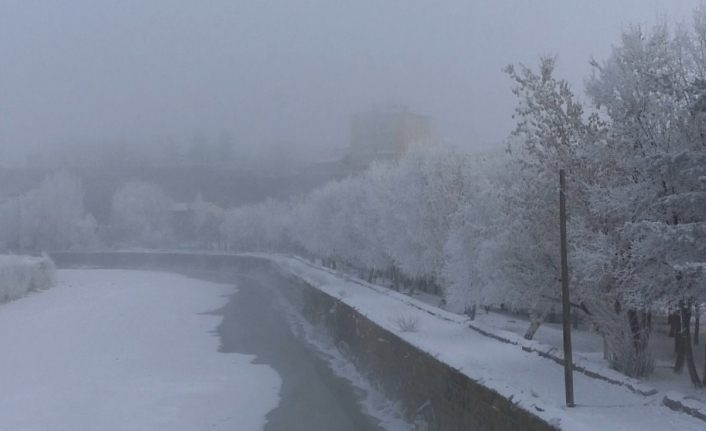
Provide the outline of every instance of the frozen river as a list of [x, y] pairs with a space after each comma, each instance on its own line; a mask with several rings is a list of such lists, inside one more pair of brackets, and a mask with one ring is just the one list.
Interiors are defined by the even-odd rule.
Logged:
[[267, 283], [282, 282], [274, 276], [229, 274], [206, 281], [166, 272], [97, 269], [58, 270], [57, 286], [0, 306], [0, 345], [4, 346], [0, 378], [4, 390], [0, 402], [0, 429], [7, 430], [214, 430], [377, 430], [373, 420], [360, 411], [361, 395], [346, 380], [336, 376], [326, 363], [289, 331], [289, 325], [268, 293]]

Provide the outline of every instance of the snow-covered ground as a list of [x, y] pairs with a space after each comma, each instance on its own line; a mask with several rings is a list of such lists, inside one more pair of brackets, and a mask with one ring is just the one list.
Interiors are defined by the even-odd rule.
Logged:
[[[667, 336], [668, 328], [664, 325], [656, 325], [650, 340], [656, 353], [656, 368], [654, 373], [642, 381], [647, 385], [654, 387], [662, 393], [669, 391], [677, 391], [706, 403], [706, 392], [694, 387], [686, 370], [679, 374], [674, 373], [672, 369], [674, 363], [673, 354], [673, 347], [674, 339]], [[572, 341], [574, 356], [602, 367], [608, 367], [607, 361], [603, 358], [603, 348], [602, 341], [599, 335], [582, 328], [572, 331]], [[479, 310], [476, 320], [486, 325], [520, 335], [524, 334], [529, 323], [525, 317], [491, 311], [487, 313]], [[563, 344], [561, 324], [553, 323], [546, 323], [541, 326], [534, 339], [540, 343], [561, 349]], [[702, 343], [694, 347], [695, 362], [702, 365], [704, 353]]]
[[[337, 297], [357, 309], [378, 324], [394, 332], [409, 342], [513, 400], [520, 406], [558, 425], [565, 430], [703, 430], [706, 424], [702, 421], [685, 414], [673, 411], [662, 404], [663, 394], [647, 396], [636, 393], [624, 387], [575, 372], [574, 381], [577, 407], [571, 409], [564, 407], [563, 367], [553, 361], [523, 350], [521, 346], [503, 343], [469, 329], [464, 317], [437, 309], [430, 313], [428, 304], [383, 288], [369, 285], [291, 257], [262, 255], [273, 260], [285, 271], [301, 278], [328, 294]], [[416, 321], [416, 329], [410, 332], [400, 331], [400, 317]]]
[[0, 342], [2, 353], [0, 372], [3, 394], [0, 398], [0, 430], [44, 431], [119, 430], [133, 431], [148, 430], [259, 430], [264, 425], [266, 414], [277, 406], [281, 379], [269, 366], [251, 364], [253, 357], [248, 355], [219, 353], [219, 340], [214, 332], [222, 317], [208, 313], [227, 303], [226, 295], [233, 292], [234, 287], [204, 282], [169, 273], [117, 270], [58, 270], [55, 288], [0, 306]]
[[[648, 377], [640, 381], [645, 385], [664, 394], [668, 392], [677, 392], [688, 398], [701, 403], [706, 409], [706, 391], [694, 387], [686, 370], [680, 373], [674, 373], [674, 339], [668, 336], [669, 329], [665, 321], [656, 321], [650, 338], [650, 344], [655, 355], [655, 371]], [[600, 335], [582, 325], [577, 329], [572, 329], [572, 342], [574, 358], [588, 364], [593, 364], [596, 369], [605, 369], [610, 366], [603, 356], [603, 342]], [[494, 329], [511, 332], [517, 336], [523, 336], [530, 324], [526, 316], [494, 310], [486, 311], [479, 309], [474, 322]], [[563, 349], [562, 324], [545, 322], [541, 325], [534, 338], [535, 342], [555, 348], [558, 352]], [[699, 344], [694, 346], [693, 352], [696, 364], [703, 364], [705, 355], [703, 334], [706, 334], [706, 319], [702, 318], [700, 327], [701, 339]], [[417, 291], [408, 293], [412, 297], [431, 306], [438, 307], [441, 302], [440, 296]]]
[[[669, 329], [665, 321], [656, 321], [649, 341], [655, 356], [656, 363], [655, 371], [641, 382], [662, 393], [676, 391], [693, 400], [706, 404], [706, 392], [693, 385], [686, 370], [677, 374], [673, 371], [674, 359], [674, 339], [668, 336]], [[584, 325], [572, 331], [572, 342], [574, 358], [593, 365], [597, 368], [606, 368], [610, 366], [603, 356], [603, 343], [600, 335], [588, 330]], [[478, 310], [475, 322], [502, 331], [508, 331], [518, 336], [522, 336], [529, 325], [529, 321], [525, 316], [493, 310], [486, 312], [482, 310]], [[563, 349], [563, 336], [561, 324], [544, 322], [535, 335], [534, 340], [541, 344], [553, 347], [557, 350]], [[706, 331], [706, 319], [701, 318], [701, 342], [694, 347], [694, 356], [696, 365], [704, 363], [703, 335]], [[429, 305], [438, 306], [442, 298], [438, 296], [416, 291], [411, 296]]]

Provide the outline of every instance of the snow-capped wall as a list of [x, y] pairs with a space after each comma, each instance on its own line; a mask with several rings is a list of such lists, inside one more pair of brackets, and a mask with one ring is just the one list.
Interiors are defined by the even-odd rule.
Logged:
[[299, 289], [289, 289], [286, 293], [294, 303], [300, 305], [306, 319], [325, 328], [337, 345], [342, 346], [350, 359], [388, 396], [400, 403], [406, 419], [426, 430], [500, 430], [557, 431], [559, 427], [517, 404], [511, 397], [507, 398], [489, 387], [482, 381], [476, 381], [432, 355], [414, 346], [397, 335], [375, 323], [366, 315], [342, 301], [321, 291], [302, 278], [297, 282], [292, 278], [292, 288], [298, 285]]
[[53, 261], [48, 256], [36, 257], [9, 255], [0, 255], [0, 302], [5, 302], [22, 296], [28, 292], [34, 290], [39, 290], [51, 287], [53, 283], [55, 269]]

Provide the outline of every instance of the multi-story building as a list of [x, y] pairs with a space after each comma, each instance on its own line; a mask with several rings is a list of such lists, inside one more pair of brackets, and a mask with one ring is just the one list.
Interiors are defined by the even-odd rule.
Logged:
[[432, 138], [432, 126], [430, 117], [417, 114], [403, 108], [390, 108], [386, 109], [378, 108], [367, 112], [354, 115], [351, 124], [351, 138], [349, 152], [347, 156], [348, 162], [355, 166], [367, 165], [374, 160], [383, 159], [393, 159], [398, 158], [408, 152], [414, 145], [426, 145], [430, 143]]

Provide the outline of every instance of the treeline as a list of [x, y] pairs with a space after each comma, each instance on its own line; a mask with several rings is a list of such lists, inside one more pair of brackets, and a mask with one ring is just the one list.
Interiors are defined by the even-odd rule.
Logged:
[[157, 185], [141, 181], [125, 181], [110, 198], [111, 203], [110, 214], [107, 222], [99, 224], [84, 206], [84, 188], [80, 178], [63, 171], [47, 176], [37, 187], [22, 195], [0, 202], [0, 252], [26, 253], [37, 254], [41, 252], [72, 249], [98, 249], [107, 247], [128, 248], [209, 248], [218, 246], [222, 242], [220, 231], [223, 210], [197, 196], [193, 202], [176, 202]]

